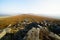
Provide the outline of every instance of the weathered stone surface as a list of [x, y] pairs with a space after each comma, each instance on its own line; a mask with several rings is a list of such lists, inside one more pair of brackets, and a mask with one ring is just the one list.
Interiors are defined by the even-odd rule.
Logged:
[[27, 40], [39, 40], [39, 33], [40, 29], [38, 28], [33, 28], [26, 34], [28, 35], [24, 38]]

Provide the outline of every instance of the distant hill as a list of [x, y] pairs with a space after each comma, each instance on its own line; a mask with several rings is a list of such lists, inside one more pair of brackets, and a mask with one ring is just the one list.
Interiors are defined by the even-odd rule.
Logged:
[[0, 13], [0, 16], [10, 16], [10, 15], [2, 13]]
[[37, 22], [38, 20], [40, 22], [44, 20], [48, 20], [54, 22], [52, 21], [56, 21], [60, 22], [60, 20], [51, 18], [49, 18], [41, 16], [32, 15], [26, 14], [20, 14], [22, 15], [13, 16], [5, 18], [4, 17], [1, 21], [0, 19], [0, 28], [4, 28], [8, 26], [7, 25], [11, 24], [15, 24], [18, 20], [20, 22], [24, 20], [24, 19], [28, 19], [28, 20]]

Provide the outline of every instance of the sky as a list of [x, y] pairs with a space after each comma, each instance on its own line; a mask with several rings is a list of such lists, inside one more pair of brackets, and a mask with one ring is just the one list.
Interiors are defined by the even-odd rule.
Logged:
[[22, 14], [22, 13], [27, 14], [31, 13], [32, 15], [32, 13], [38, 15], [43, 15], [53, 17], [60, 18], [60, 0], [0, 0], [0, 14], [7, 14], [11, 15]]

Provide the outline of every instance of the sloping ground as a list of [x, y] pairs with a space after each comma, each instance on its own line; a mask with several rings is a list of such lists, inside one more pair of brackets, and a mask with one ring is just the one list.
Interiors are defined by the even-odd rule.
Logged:
[[[51, 29], [49, 30], [46, 25], [46, 27], [42, 25], [42, 26], [40, 26], [41, 24], [33, 22], [25, 26], [25, 28], [16, 32], [16, 33], [12, 34], [12, 33], [8, 33], [4, 36], [0, 40], [60, 40], [60, 36], [58, 34], [55, 34], [54, 32], [51, 31]], [[56, 28], [52, 28], [53, 30], [54, 31], [54, 29], [57, 30], [56, 28], [59, 26], [56, 26]], [[60, 27], [58, 31], [60, 32], [59, 30], [60, 30]], [[39, 26], [38, 25], [39, 25]], [[49, 26], [48, 27], [49, 27]], [[53, 26], [52, 26], [53, 27]], [[55, 32], [56, 32], [56, 31]]]
[[55, 20], [57, 19], [50, 18], [39, 16], [33, 15], [23, 14], [21, 15], [14, 16], [6, 18], [5, 18], [1, 20], [0, 21], [0, 29], [3, 28], [7, 27], [9, 24], [13, 24], [12, 25], [16, 23], [17, 22], [21, 22], [25, 19], [27, 19], [31, 21], [36, 21], [34, 22], [39, 21], [39, 22], [45, 20], [55, 21], [59, 21], [60, 23], [60, 20]]
[[[59, 34], [60, 34], [60, 26], [59, 25], [54, 25], [60, 23], [59, 21], [60, 21], [60, 20], [54, 19], [53, 18], [42, 17], [43, 16], [27, 15], [28, 14], [18, 15], [18, 16], [13, 16], [8, 18], [4, 18], [4, 19], [0, 20], [0, 28], [5, 28], [1, 30], [4, 30], [5, 29], [6, 30], [1, 32], [2, 34], [0, 34], [1, 35], [1, 39], [0, 40], [60, 40], [60, 37]], [[21, 28], [20, 24], [22, 24], [24, 22], [25, 19], [28, 19], [29, 21], [28, 23], [25, 20], [24, 29], [19, 29], [19, 28]], [[49, 22], [46, 22], [47, 19]], [[29, 22], [31, 21], [32, 23]], [[4, 34], [6, 32], [6, 34]], [[43, 22], [41, 23], [41, 22]], [[54, 23], [56, 23], [54, 24]], [[51, 24], [49, 25], [49, 24]], [[8, 25], [10, 25], [8, 26]], [[39, 23], [38, 23], [39, 22]], [[27, 24], [26, 24], [27, 23]], [[29, 23], [29, 24], [28, 23]], [[43, 23], [43, 24], [42, 24]], [[13, 26], [12, 26], [13, 25]], [[10, 29], [11, 29], [11, 30]], [[17, 30], [18, 29], [18, 30]], [[16, 32], [17, 31], [17, 32]]]

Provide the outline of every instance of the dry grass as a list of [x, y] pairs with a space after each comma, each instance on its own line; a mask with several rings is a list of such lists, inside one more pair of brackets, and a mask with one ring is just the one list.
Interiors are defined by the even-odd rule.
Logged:
[[[12, 25], [16, 23], [18, 20], [20, 22], [24, 20], [24, 19], [28, 19], [30, 21], [40, 21], [38, 22], [45, 20], [56, 21], [56, 19], [50, 18], [39, 16], [32, 15], [24, 14], [22, 15], [14, 16], [6, 18], [1, 18], [0, 21], [0, 28], [4, 28], [8, 26], [9, 24], [13, 24]], [[60, 20], [59, 19], [59, 21], [60, 21]]]

